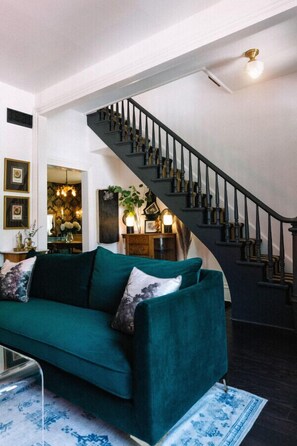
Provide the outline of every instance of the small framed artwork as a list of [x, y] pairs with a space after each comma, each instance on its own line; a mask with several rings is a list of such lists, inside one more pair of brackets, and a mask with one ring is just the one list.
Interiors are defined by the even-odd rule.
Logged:
[[157, 231], [156, 223], [155, 220], [145, 220], [145, 233], [156, 233]]
[[13, 191], [18, 192], [29, 193], [30, 164], [29, 162], [24, 161], [5, 158], [4, 163], [4, 191]]
[[29, 227], [29, 198], [18, 197], [14, 196], [4, 196], [4, 229], [17, 229], [19, 228], [24, 229]]

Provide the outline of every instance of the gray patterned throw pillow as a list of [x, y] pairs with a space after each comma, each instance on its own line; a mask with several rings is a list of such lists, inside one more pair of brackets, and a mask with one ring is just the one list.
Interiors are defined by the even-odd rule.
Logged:
[[132, 334], [134, 333], [134, 315], [137, 304], [146, 299], [162, 296], [177, 291], [180, 287], [182, 278], [181, 274], [175, 278], [160, 278], [149, 275], [134, 267], [130, 275], [121, 301], [114, 319], [111, 324], [112, 328], [116, 329], [125, 333]]
[[0, 272], [0, 300], [9, 300], [23, 302], [28, 302], [28, 287], [31, 274], [34, 264], [36, 260], [36, 257], [31, 257], [33, 258], [26, 259], [20, 262], [16, 263], [6, 260], [3, 265]]

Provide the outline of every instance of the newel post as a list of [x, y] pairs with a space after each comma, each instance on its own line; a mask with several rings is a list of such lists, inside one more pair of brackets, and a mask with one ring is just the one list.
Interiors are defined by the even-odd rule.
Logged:
[[295, 330], [297, 333], [297, 221], [293, 223], [292, 222], [292, 226], [289, 230], [292, 234], [292, 244], [293, 250], [292, 248], [293, 268], [293, 284], [292, 299], [294, 315], [295, 326]]

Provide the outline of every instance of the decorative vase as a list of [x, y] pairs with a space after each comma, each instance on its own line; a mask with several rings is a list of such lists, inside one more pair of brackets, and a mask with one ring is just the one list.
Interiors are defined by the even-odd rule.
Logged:
[[74, 239], [73, 234], [72, 232], [67, 232], [65, 238], [66, 243], [71, 243], [73, 240]]
[[30, 251], [30, 250], [34, 249], [34, 242], [33, 242], [31, 237], [27, 237], [25, 240], [25, 249], [26, 251]]

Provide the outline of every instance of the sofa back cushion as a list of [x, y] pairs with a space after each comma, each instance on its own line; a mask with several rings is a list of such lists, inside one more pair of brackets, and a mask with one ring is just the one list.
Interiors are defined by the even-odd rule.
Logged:
[[181, 261], [173, 261], [159, 260], [148, 258], [115, 254], [106, 249], [99, 247], [96, 254], [93, 273], [91, 280], [89, 307], [115, 314], [120, 302], [133, 267], [136, 267], [147, 274], [161, 278], [169, 278], [181, 275], [182, 277], [181, 289], [196, 284], [198, 279], [198, 274], [203, 261], [199, 258], [194, 258]]
[[48, 254], [37, 257], [31, 283], [30, 292], [30, 296], [40, 298], [52, 300], [82, 307], [88, 307], [89, 289], [90, 281], [96, 250], [76, 255], [66, 254]]

